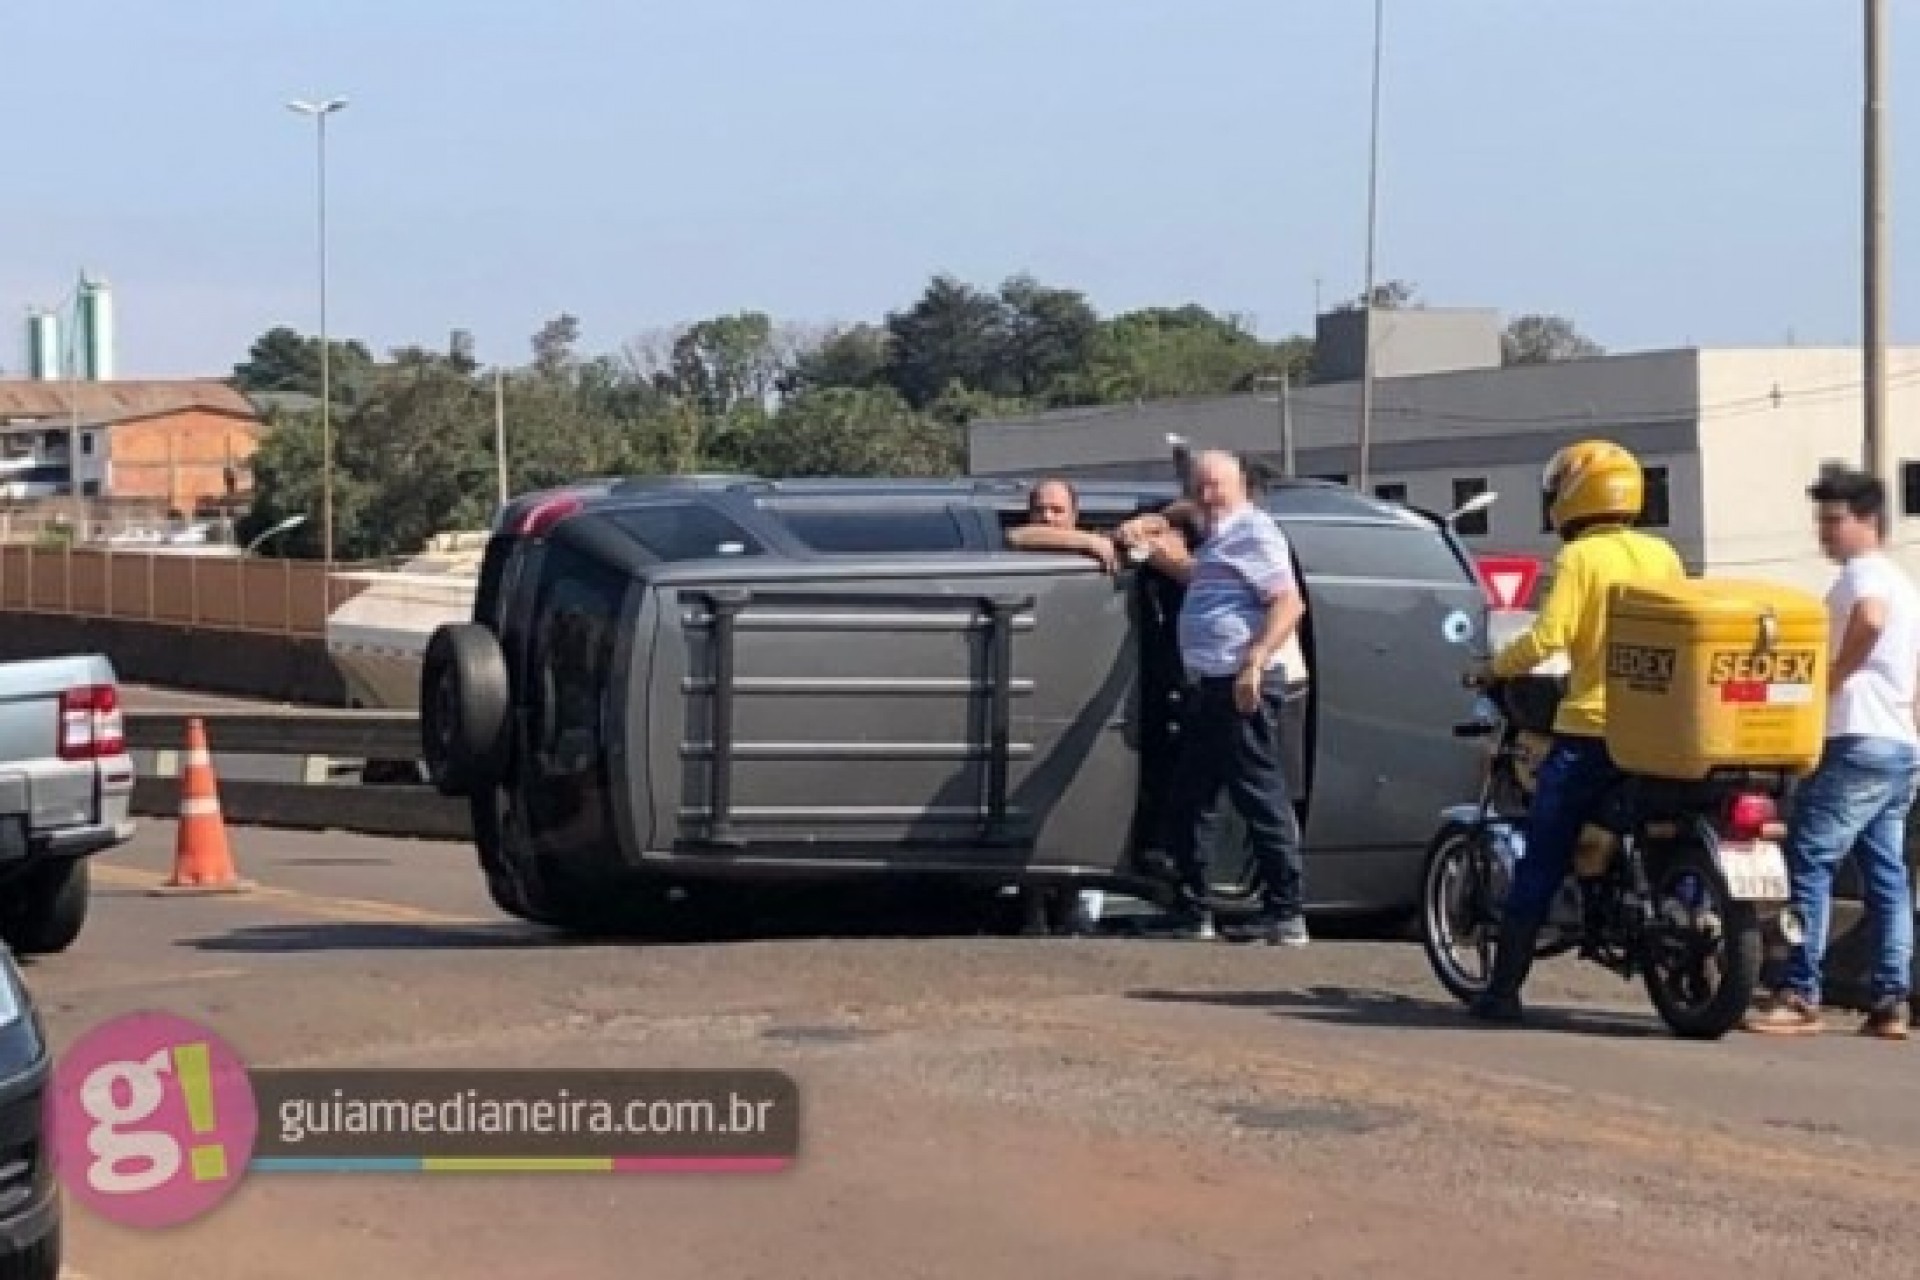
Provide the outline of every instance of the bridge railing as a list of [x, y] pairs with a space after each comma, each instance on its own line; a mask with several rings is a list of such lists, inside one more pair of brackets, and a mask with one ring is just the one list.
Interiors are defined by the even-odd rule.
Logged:
[[324, 562], [234, 555], [198, 555], [80, 546], [0, 545], [0, 611], [71, 616], [307, 639], [324, 639], [328, 615], [369, 588], [372, 574], [389, 606], [420, 609], [435, 614], [465, 607], [471, 596], [471, 581], [452, 574], [405, 574], [396, 572], [398, 561]]
[[220, 801], [228, 823], [309, 830], [337, 830], [358, 834], [457, 840], [470, 838], [466, 802], [446, 798], [422, 781], [371, 781], [367, 762], [406, 766], [418, 761], [420, 733], [414, 712], [301, 708], [283, 711], [229, 710], [136, 710], [125, 713], [128, 743], [139, 767], [133, 800], [137, 815], [170, 818], [178, 815], [180, 763], [189, 717], [202, 722], [219, 779]]
[[322, 562], [257, 557], [188, 555], [79, 546], [0, 545], [0, 610], [180, 625], [200, 629], [272, 634], [298, 638], [322, 638], [328, 615], [364, 589], [360, 583], [333, 578]]

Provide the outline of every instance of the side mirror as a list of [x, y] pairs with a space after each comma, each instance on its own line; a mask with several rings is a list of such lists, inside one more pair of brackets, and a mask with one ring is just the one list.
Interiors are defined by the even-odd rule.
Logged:
[[1472, 497], [1448, 514], [1445, 522], [1451, 527], [1465, 516], [1485, 510], [1497, 502], [1499, 496], [1496, 491], [1482, 491]]

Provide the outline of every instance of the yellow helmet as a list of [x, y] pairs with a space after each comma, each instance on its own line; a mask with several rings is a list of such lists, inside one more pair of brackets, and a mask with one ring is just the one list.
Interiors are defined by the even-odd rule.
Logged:
[[1594, 440], [1576, 443], [1557, 452], [1543, 471], [1542, 484], [1552, 524], [1557, 531], [1565, 532], [1571, 523], [1599, 518], [1638, 519], [1644, 501], [1644, 477], [1640, 463], [1629, 451], [1609, 441]]

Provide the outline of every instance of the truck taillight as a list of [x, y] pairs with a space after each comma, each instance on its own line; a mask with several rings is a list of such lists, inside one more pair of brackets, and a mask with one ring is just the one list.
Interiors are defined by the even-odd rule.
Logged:
[[1777, 836], [1782, 833], [1777, 807], [1773, 799], [1765, 794], [1736, 794], [1729, 803], [1727, 815], [1728, 835], [1738, 840], [1752, 840]]
[[563, 493], [543, 500], [528, 509], [518, 522], [515, 533], [522, 537], [533, 538], [541, 537], [557, 523], [583, 509], [583, 502], [575, 495]]
[[126, 747], [123, 712], [120, 707], [117, 689], [113, 684], [71, 687], [61, 694], [58, 755], [65, 760], [87, 760], [124, 754]]

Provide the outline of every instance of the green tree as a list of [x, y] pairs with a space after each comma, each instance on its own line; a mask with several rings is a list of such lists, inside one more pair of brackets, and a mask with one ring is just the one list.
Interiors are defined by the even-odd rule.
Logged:
[[1263, 342], [1238, 318], [1219, 316], [1197, 304], [1178, 308], [1151, 308], [1125, 313], [1102, 324], [1094, 342], [1091, 359], [1079, 378], [1075, 393], [1083, 402], [1102, 403], [1227, 394], [1248, 389], [1261, 377], [1286, 372], [1303, 375], [1311, 345], [1302, 338], [1275, 346]]
[[1570, 320], [1552, 315], [1530, 314], [1514, 319], [1502, 334], [1503, 363], [1510, 365], [1546, 363], [1595, 357], [1606, 354], [1603, 348], [1580, 333]]
[[1017, 390], [1004, 361], [1010, 335], [1006, 310], [999, 298], [945, 275], [936, 277], [910, 309], [889, 314], [886, 325], [892, 341], [887, 370], [888, 380], [912, 409], [924, 409], [952, 387], [1004, 395]]
[[777, 393], [788, 368], [776, 343], [772, 318], [757, 311], [706, 319], [687, 327], [674, 342], [672, 352], [672, 380], [675, 393], [695, 401], [708, 414], [727, 415], [746, 405], [767, 406]]
[[[306, 336], [287, 326], [278, 326], [263, 333], [250, 347], [248, 358], [234, 367], [232, 379], [235, 388], [246, 394], [288, 393], [318, 398], [321, 393], [321, 342], [317, 336]], [[335, 404], [351, 403], [363, 389], [374, 364], [372, 354], [362, 341], [337, 339], [328, 342], [329, 376]]]
[[782, 387], [783, 393], [793, 395], [809, 390], [836, 387], [864, 389], [886, 384], [890, 363], [892, 336], [885, 327], [863, 323], [849, 327], [832, 330], [813, 346], [798, 353], [794, 365]]
[[1053, 404], [1072, 402], [1071, 380], [1088, 364], [1101, 323], [1095, 311], [1080, 292], [1044, 286], [1024, 274], [1006, 282], [999, 293], [1004, 311], [1005, 345], [1002, 374], [992, 384], [975, 389], [994, 389], [1009, 383], [1011, 392], [1028, 399]]
[[832, 387], [804, 393], [783, 407], [775, 424], [754, 439], [752, 449], [741, 460], [746, 469], [768, 476], [853, 475], [948, 476], [956, 474], [963, 468], [964, 452], [960, 434], [951, 427], [916, 413], [894, 389]]

